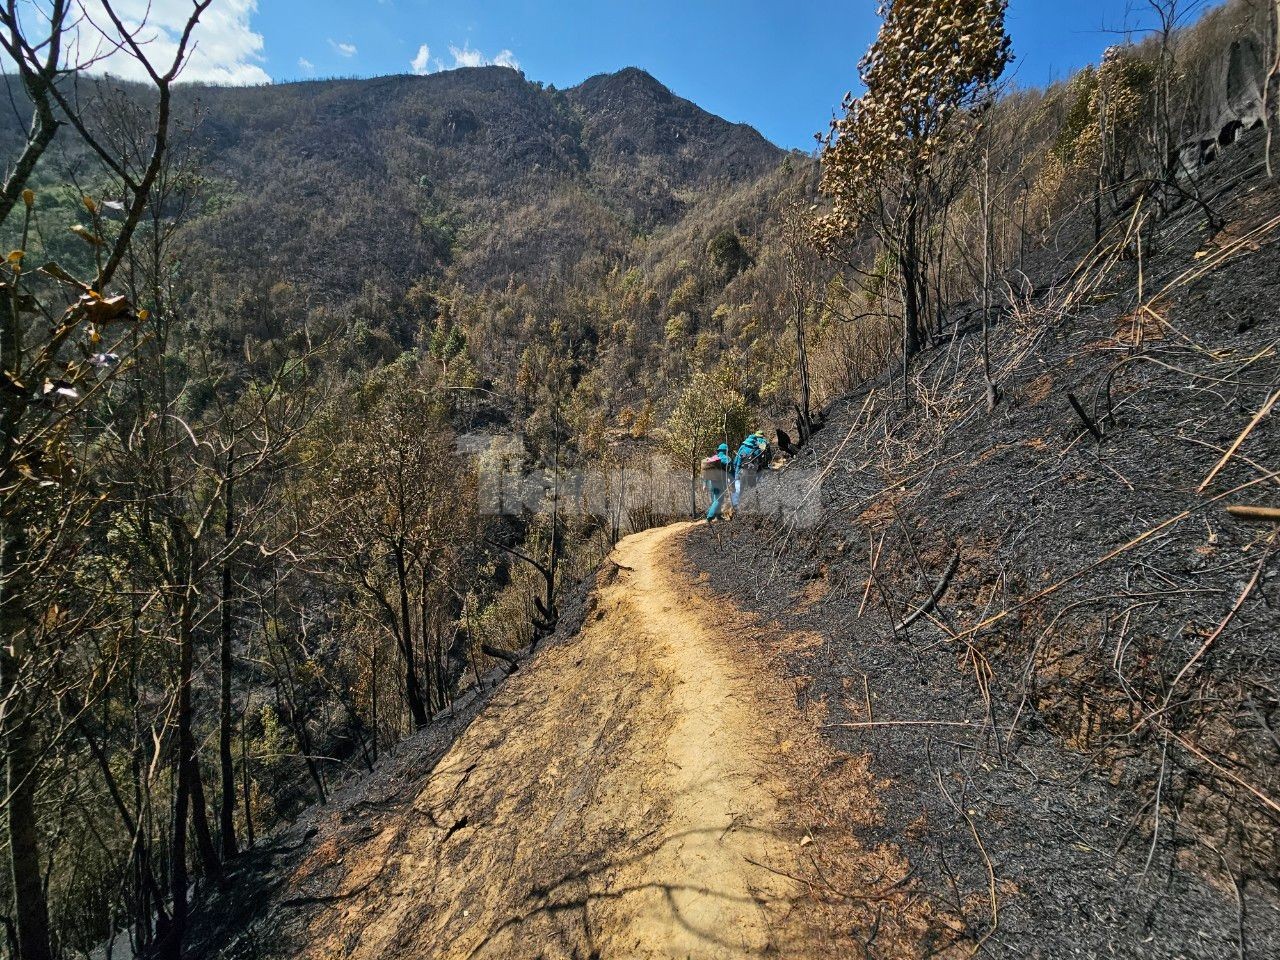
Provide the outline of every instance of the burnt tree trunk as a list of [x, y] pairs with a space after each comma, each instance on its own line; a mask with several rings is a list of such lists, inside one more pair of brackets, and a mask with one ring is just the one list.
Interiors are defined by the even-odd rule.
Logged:
[[0, 675], [5, 693], [10, 698], [4, 717], [5, 735], [4, 740], [7, 794], [6, 823], [14, 914], [13, 920], [19, 960], [51, 960], [48, 911], [42, 880], [44, 873], [40, 850], [35, 805], [35, 754], [29, 720], [23, 698], [12, 689], [16, 679], [16, 659], [7, 653], [0, 654]]
[[231, 547], [236, 525], [234, 480], [231, 476], [234, 464], [233, 454], [229, 449], [226, 460], [226, 480], [224, 494], [224, 555], [221, 574], [220, 631], [219, 660], [220, 664], [219, 747], [221, 786], [220, 809], [220, 854], [225, 861], [237, 855], [237, 842], [234, 823], [234, 811], [236, 803], [234, 760], [232, 749], [232, 708], [231, 679], [233, 663], [234, 611], [234, 594], [235, 586]]
[[[436, 713], [436, 702], [433, 695], [435, 685], [435, 672], [433, 668], [433, 654], [432, 645], [429, 640], [430, 632], [430, 607], [429, 603], [430, 567], [424, 555], [421, 566], [419, 605], [419, 620], [422, 656], [424, 671], [424, 679], [426, 691], [425, 706], [429, 721]], [[443, 699], [438, 703], [443, 709]]]
[[191, 691], [194, 659], [196, 594], [188, 566], [188, 579], [181, 604], [180, 627], [181, 686], [178, 735], [180, 762], [186, 769], [186, 787], [198, 852], [207, 874], [216, 878], [221, 872], [221, 863], [214, 844], [208, 818], [208, 810], [200, 774], [198, 750], [194, 732], [194, 710]]
[[194, 746], [190, 733], [192, 706], [191, 689], [194, 655], [190, 632], [185, 628], [189, 619], [189, 599], [184, 597], [182, 608], [183, 627], [179, 652], [178, 700], [178, 747], [174, 765], [176, 779], [170, 854], [170, 885], [171, 919], [158, 953], [163, 960], [181, 960], [182, 944], [188, 921], [188, 898], [189, 876], [186, 855], [191, 786], [191, 766], [186, 757], [189, 742]]
[[[30, 698], [23, 689], [23, 672], [30, 667], [31, 655], [28, 646], [29, 595], [28, 518], [16, 491], [21, 481], [17, 466], [19, 436], [26, 405], [22, 397], [7, 390], [2, 411], [3, 449], [0, 453], [0, 479], [6, 494], [0, 504], [0, 622], [0, 726], [4, 753], [6, 806], [4, 813], [13, 908], [13, 921], [18, 960], [51, 960], [51, 949], [47, 902], [42, 880], [44, 874], [35, 805], [36, 757]], [[20, 317], [12, 298], [5, 296], [1, 309], [0, 358], [4, 370], [15, 379], [21, 375], [23, 342]]]
[[400, 644], [404, 668], [405, 696], [414, 726], [419, 727], [426, 725], [428, 719], [420, 691], [415, 661], [413, 639], [413, 625], [411, 615], [406, 563], [403, 546], [398, 543], [393, 550], [397, 580], [400, 620]]

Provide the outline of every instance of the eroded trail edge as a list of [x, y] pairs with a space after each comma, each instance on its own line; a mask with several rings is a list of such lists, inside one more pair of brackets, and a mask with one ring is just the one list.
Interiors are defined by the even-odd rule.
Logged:
[[[430, 773], [384, 805], [366, 802], [335, 811], [318, 844], [287, 880], [290, 888], [317, 891], [294, 920], [293, 955], [372, 957], [585, 957], [686, 958], [827, 956], [846, 939], [907, 937], [889, 955], [912, 955], [923, 938], [928, 913], [915, 901], [900, 902], [907, 870], [892, 847], [861, 848], [853, 828], [874, 822], [875, 800], [865, 762], [826, 753], [816, 734], [818, 707], [802, 711], [793, 692], [771, 677], [758, 629], [706, 594], [688, 573], [679, 545], [689, 525], [674, 525], [630, 537], [618, 545], [600, 578], [593, 607], [577, 637], [546, 650], [502, 689]], [[895, 919], [881, 922], [887, 905]]]

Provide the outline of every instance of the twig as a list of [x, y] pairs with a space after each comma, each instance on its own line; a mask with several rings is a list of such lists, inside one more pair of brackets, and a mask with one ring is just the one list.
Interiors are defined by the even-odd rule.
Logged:
[[1252, 576], [1229, 611], [1217, 627], [1180, 671], [1172, 682], [1165, 698], [1165, 706], [1167, 707], [1177, 686], [1187, 674], [1208, 650], [1234, 618], [1256, 586], [1280, 531], [1279, 527], [1269, 538], [1260, 561], [1257, 565]]
[[1280, 804], [1255, 787], [1215, 761], [1189, 741], [1174, 732], [1173, 737], [1186, 749], [1212, 767], [1221, 774], [1246, 790], [1259, 800], [1271, 811], [1275, 814], [1280, 815]]
[[1142, 879], [1146, 877], [1154, 857], [1157, 848], [1160, 831], [1160, 821], [1162, 790], [1167, 766], [1168, 736], [1166, 735], [1163, 742], [1161, 761], [1154, 800], [1153, 819], [1153, 829], [1151, 842], [1146, 860], [1141, 875]]
[[857, 615], [859, 619], [863, 614], [872, 584], [875, 571], [883, 545], [885, 533], [882, 532], [878, 546], [871, 543], [872, 534], [869, 530], [870, 567], [864, 591]]
[[1271, 410], [1280, 398], [1280, 390], [1276, 390], [1267, 400], [1254, 416], [1235, 441], [1206, 477], [1197, 489], [1196, 493], [1203, 493], [1208, 486], [1244, 442], [1255, 427]]
[[988, 892], [991, 909], [991, 926], [975, 943], [972, 955], [976, 956], [981, 950], [986, 941], [995, 933], [999, 925], [999, 909], [997, 880], [993, 863], [983, 843], [972, 817], [963, 804], [957, 803], [943, 784], [941, 772], [935, 768], [934, 773], [939, 789], [958, 815], [964, 819], [983, 859], [988, 877]]
[[956, 551], [939, 581], [935, 587], [929, 600], [922, 606], [904, 618], [894, 629], [895, 633], [903, 631], [912, 625], [916, 620], [932, 611], [937, 605], [946, 591], [952, 578], [957, 570], [960, 558], [960, 552]]
[[1078, 400], [1073, 393], [1067, 393], [1067, 399], [1088, 430], [1100, 445], [1103, 440], [1103, 435], [1099, 428], [1087, 414]]

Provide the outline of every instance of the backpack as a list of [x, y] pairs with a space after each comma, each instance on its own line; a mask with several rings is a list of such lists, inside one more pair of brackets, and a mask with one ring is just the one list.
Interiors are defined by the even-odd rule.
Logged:
[[717, 472], [724, 473], [727, 469], [725, 464], [718, 454], [703, 459], [701, 466], [701, 471], [704, 476]]
[[751, 435], [743, 443], [738, 452], [738, 460], [742, 468], [751, 471], [764, 469], [768, 465], [770, 458], [770, 451], [767, 441], [756, 435]]

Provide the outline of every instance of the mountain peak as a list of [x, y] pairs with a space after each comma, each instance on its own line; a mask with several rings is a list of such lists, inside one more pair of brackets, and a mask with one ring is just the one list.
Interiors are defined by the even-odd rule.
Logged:
[[727, 178], [733, 180], [760, 176], [779, 162], [783, 152], [753, 128], [721, 118], [680, 97], [647, 72], [634, 66], [613, 73], [594, 76], [566, 92], [584, 119], [584, 144], [594, 153], [617, 157], [649, 156], [662, 159], [668, 177], [683, 183]]
[[669, 88], [650, 73], [642, 68], [634, 66], [628, 66], [612, 73], [599, 75], [606, 81], [621, 84], [629, 84], [637, 86], [647, 87], [669, 93], [671, 92]]
[[569, 91], [588, 98], [639, 95], [654, 101], [665, 101], [678, 99], [670, 89], [651, 74], [639, 67], [629, 66], [614, 72], [598, 74], [588, 78]]

